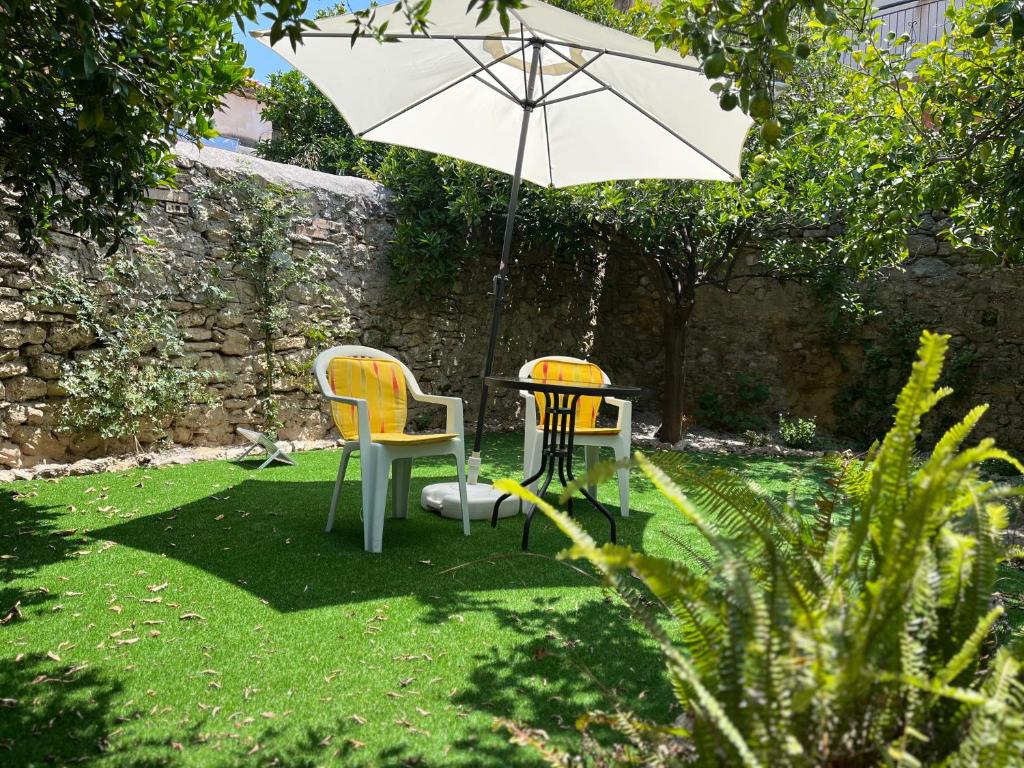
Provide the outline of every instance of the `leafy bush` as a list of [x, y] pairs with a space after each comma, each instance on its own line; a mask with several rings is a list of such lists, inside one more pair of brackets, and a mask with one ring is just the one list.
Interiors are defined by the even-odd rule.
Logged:
[[748, 429], [742, 434], [747, 445], [751, 447], [763, 447], [768, 445], [770, 441], [769, 435], [763, 432], [759, 432], [755, 430]]
[[145, 262], [120, 252], [102, 264], [98, 279], [87, 279], [58, 268], [50, 268], [32, 300], [41, 304], [73, 309], [77, 325], [96, 340], [92, 348], [63, 362], [60, 385], [68, 397], [57, 413], [62, 429], [98, 434], [105, 439], [136, 437], [143, 426], [155, 428], [164, 416], [183, 411], [189, 404], [208, 400], [204, 375], [183, 365], [183, 340], [163, 294], [144, 276]]
[[805, 449], [812, 447], [816, 438], [816, 418], [805, 419], [797, 417], [789, 417], [780, 413], [779, 420], [779, 431], [785, 445], [792, 448]]
[[273, 124], [274, 130], [271, 138], [260, 143], [256, 149], [258, 156], [274, 161], [288, 163], [329, 173], [363, 176], [370, 176], [388, 150], [386, 146], [357, 138], [331, 102], [307, 79], [295, 70], [283, 73], [271, 73], [269, 85], [260, 87], [256, 93], [262, 106], [261, 116]]
[[135, 438], [143, 425], [153, 427], [165, 415], [182, 412], [192, 403], [202, 401], [206, 396], [203, 377], [195, 371], [175, 364], [180, 357], [181, 348], [174, 338], [168, 336], [165, 318], [148, 314], [143, 310], [127, 314], [121, 323], [107, 335], [103, 346], [65, 364], [61, 385], [69, 397], [60, 413], [61, 427], [75, 432], [95, 432], [105, 439], [130, 437]]
[[[583, 732], [601, 723], [626, 738], [605, 760], [589, 751], [588, 758], [603, 763], [774, 766], [870, 766], [877, 765], [1024, 766], [1024, 642], [1019, 634], [1000, 647], [995, 634], [1003, 608], [992, 600], [1008, 491], [980, 478], [980, 463], [999, 459], [1024, 472], [1024, 467], [986, 438], [970, 448], [960, 448], [987, 408], [979, 405], [940, 439], [928, 460], [918, 461], [914, 453], [922, 419], [950, 390], [936, 389], [949, 337], [925, 332], [909, 381], [898, 396], [894, 426], [863, 461], [833, 461], [837, 476], [812, 509], [802, 510], [764, 493], [728, 472], [691, 467], [683, 455], [665, 452], [657, 463], [635, 456], [643, 472], [694, 527], [702, 541], [685, 562], [652, 557], [620, 545], [598, 546], [575, 520], [507, 480], [498, 485], [537, 504], [573, 542], [559, 557], [588, 560], [620, 595], [661, 648], [682, 714], [670, 725], [642, 722], [629, 712], [594, 713], [578, 723]], [[518, 741], [538, 744], [551, 764], [568, 764], [573, 759], [544, 742], [539, 733], [508, 724]], [[644, 584], [674, 620], [669, 625], [653, 614], [636, 580]]]

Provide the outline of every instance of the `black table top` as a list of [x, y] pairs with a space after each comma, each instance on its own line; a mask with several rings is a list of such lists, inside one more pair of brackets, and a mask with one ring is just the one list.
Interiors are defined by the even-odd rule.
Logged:
[[499, 387], [511, 388], [534, 392], [603, 397], [631, 397], [641, 394], [644, 390], [640, 387], [610, 384], [598, 384], [582, 382], [546, 382], [529, 378], [525, 378], [505, 376], [488, 376], [485, 380], [488, 385]]

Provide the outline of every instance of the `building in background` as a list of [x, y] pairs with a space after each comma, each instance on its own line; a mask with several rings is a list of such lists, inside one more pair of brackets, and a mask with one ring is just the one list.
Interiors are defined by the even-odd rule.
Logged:
[[224, 97], [221, 108], [216, 111], [213, 119], [214, 125], [220, 136], [202, 142], [207, 145], [247, 154], [253, 154], [258, 143], [271, 138], [273, 125], [261, 117], [261, 107], [256, 97], [257, 82], [250, 81]]

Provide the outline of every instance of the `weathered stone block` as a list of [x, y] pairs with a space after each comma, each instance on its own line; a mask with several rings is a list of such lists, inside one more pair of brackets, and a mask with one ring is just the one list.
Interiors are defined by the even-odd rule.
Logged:
[[214, 335], [214, 339], [220, 341], [220, 350], [222, 354], [227, 355], [240, 356], [248, 353], [250, 346], [250, 340], [247, 334], [235, 329], [229, 329], [222, 332], [219, 332]]
[[5, 325], [0, 328], [0, 348], [11, 349], [15, 349], [21, 346], [22, 342], [22, 331], [17, 325]]
[[185, 338], [191, 341], [207, 341], [212, 339], [213, 335], [211, 331], [204, 327], [192, 327], [184, 329], [184, 334]]
[[0, 322], [14, 322], [26, 319], [28, 312], [24, 304], [19, 301], [0, 300]]
[[32, 374], [38, 378], [45, 380], [56, 380], [60, 378], [62, 374], [64, 359], [57, 355], [41, 353], [31, 358], [31, 368]]
[[28, 373], [28, 366], [25, 360], [21, 359], [8, 360], [0, 363], [0, 379], [8, 379], [12, 377]]
[[907, 241], [907, 245], [908, 253], [912, 256], [927, 256], [936, 254], [938, 250], [938, 243], [934, 235], [916, 233], [908, 236]]
[[11, 468], [21, 467], [23, 465], [22, 460], [22, 452], [20, 446], [14, 443], [8, 442], [0, 443], [0, 466]]
[[58, 459], [63, 457], [66, 450], [64, 445], [47, 429], [36, 426], [21, 425], [12, 430], [12, 441], [20, 446], [23, 458], [28, 456]]
[[18, 376], [9, 379], [5, 382], [6, 394], [8, 400], [15, 402], [19, 402], [46, 397], [47, 385], [45, 381], [31, 376]]
[[59, 354], [63, 354], [72, 350], [85, 348], [91, 345], [95, 340], [91, 332], [80, 326], [65, 326], [55, 326], [51, 328], [47, 342], [47, 346], [50, 351]]
[[305, 338], [301, 336], [292, 336], [275, 339], [273, 343], [273, 347], [276, 352], [281, 352], [306, 348]]

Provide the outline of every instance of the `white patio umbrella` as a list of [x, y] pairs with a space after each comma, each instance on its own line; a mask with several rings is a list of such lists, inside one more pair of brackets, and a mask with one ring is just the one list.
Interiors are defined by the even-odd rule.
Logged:
[[[618, 179], [661, 178], [736, 180], [739, 173], [740, 155], [751, 120], [739, 111], [723, 112], [696, 61], [633, 36], [600, 25], [536, 0], [511, 12], [512, 26], [506, 35], [496, 15], [477, 25], [475, 13], [466, 14], [466, 0], [434, 0], [429, 13], [429, 32], [415, 34], [395, 4], [379, 6], [376, 18], [389, 20], [387, 33], [398, 42], [382, 44], [363, 38], [350, 45], [354, 16], [343, 15], [317, 20], [318, 30], [303, 33], [303, 43], [295, 50], [284, 40], [273, 48], [308, 77], [334, 104], [356, 135], [363, 138], [445, 154], [508, 173], [513, 179], [501, 257], [494, 281], [494, 307], [482, 377], [490, 375], [499, 326], [520, 183], [523, 178], [543, 186], [560, 187]], [[488, 387], [483, 381], [469, 476], [476, 485]], [[475, 510], [489, 514], [494, 497], [479, 485], [470, 496]], [[434, 490], [457, 503], [459, 493], [454, 483]], [[268, 32], [252, 33], [269, 46]]]

